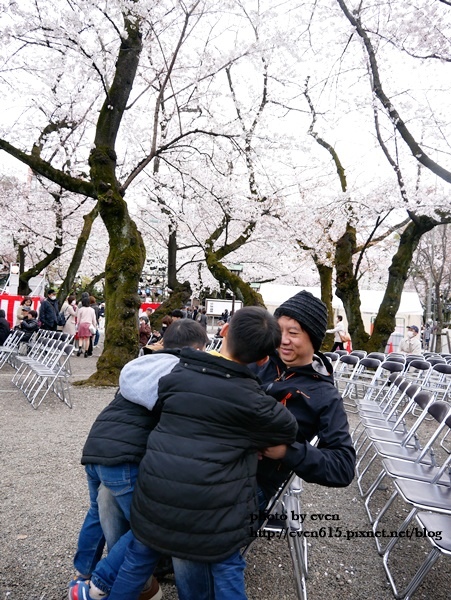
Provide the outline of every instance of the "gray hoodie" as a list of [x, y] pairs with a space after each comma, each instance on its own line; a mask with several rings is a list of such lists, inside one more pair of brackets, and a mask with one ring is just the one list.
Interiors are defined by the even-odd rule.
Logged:
[[175, 366], [180, 361], [177, 355], [161, 352], [153, 354], [145, 355], [131, 361], [124, 366], [120, 374], [119, 382], [120, 392], [124, 398], [131, 402], [143, 406], [149, 410], [152, 410], [158, 398], [158, 385], [161, 377], [170, 373]]

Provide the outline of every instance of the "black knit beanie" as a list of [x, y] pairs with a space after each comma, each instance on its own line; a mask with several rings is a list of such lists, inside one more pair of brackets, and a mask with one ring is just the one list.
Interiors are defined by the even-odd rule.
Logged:
[[327, 325], [327, 309], [325, 304], [308, 291], [302, 290], [279, 306], [274, 313], [275, 317], [287, 316], [297, 321], [308, 334], [310, 338], [315, 352], [318, 351], [325, 336]]

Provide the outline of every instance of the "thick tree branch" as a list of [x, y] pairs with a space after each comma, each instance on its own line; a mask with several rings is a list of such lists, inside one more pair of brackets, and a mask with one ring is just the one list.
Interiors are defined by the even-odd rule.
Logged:
[[342, 11], [362, 40], [365, 47], [369, 62], [372, 78], [372, 85], [374, 93], [385, 108], [391, 120], [415, 158], [424, 166], [446, 182], [451, 183], [451, 172], [434, 161], [428, 156], [417, 142], [391, 101], [385, 93], [382, 86], [376, 57], [376, 53], [368, 34], [361, 24], [360, 19], [351, 12], [343, 0], [337, 0]]
[[312, 136], [316, 140], [318, 144], [325, 148], [330, 154], [335, 164], [340, 182], [342, 191], [346, 193], [347, 185], [345, 170], [334, 148], [317, 134], [314, 129], [316, 122], [317, 115], [312, 101], [308, 92], [308, 85], [309, 79], [308, 77], [305, 84], [304, 95], [309, 106], [312, 117], [312, 121], [308, 131], [308, 134]]
[[75, 178], [52, 166], [46, 161], [42, 159], [37, 155], [33, 154], [28, 154], [11, 145], [6, 141], [0, 138], [0, 149], [6, 152], [28, 166], [37, 173], [59, 185], [68, 191], [81, 194], [96, 199], [96, 191], [92, 183], [81, 179]]

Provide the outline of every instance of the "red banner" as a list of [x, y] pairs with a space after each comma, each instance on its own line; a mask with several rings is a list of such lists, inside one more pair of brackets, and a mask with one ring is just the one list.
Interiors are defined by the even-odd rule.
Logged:
[[[14, 327], [16, 323], [16, 315], [18, 308], [23, 300], [24, 296], [19, 296], [4, 294], [0, 294], [0, 308], [5, 310], [6, 318], [12, 327]], [[37, 311], [39, 310], [40, 302], [40, 297], [31, 297], [32, 303], [31, 308]]]

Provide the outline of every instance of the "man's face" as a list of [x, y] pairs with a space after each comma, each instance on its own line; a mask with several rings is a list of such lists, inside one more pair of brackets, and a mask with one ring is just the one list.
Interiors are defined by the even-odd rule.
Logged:
[[303, 366], [311, 363], [313, 359], [314, 349], [308, 333], [302, 329], [301, 325], [293, 319], [286, 316], [281, 316], [278, 321], [282, 334], [282, 340], [279, 349], [279, 355], [282, 360], [288, 367], [295, 366]]

